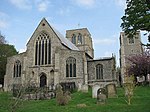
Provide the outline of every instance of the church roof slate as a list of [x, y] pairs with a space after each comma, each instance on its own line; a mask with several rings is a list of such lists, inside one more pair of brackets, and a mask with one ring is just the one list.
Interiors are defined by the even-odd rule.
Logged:
[[53, 27], [52, 28], [60, 40], [62, 44], [71, 49], [71, 50], [75, 50], [79, 51], [79, 49], [70, 41], [66, 38], [57, 30]]
[[113, 55], [112, 57], [107, 57], [97, 58], [99, 59], [88, 60], [88, 62], [93, 61], [91, 62], [96, 61], [103, 61], [110, 60], [114, 59]]

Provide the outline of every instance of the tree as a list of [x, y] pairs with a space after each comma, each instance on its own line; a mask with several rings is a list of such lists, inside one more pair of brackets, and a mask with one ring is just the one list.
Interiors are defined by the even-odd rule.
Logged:
[[5, 44], [0, 44], [0, 84], [3, 84], [4, 82], [4, 76], [6, 71], [7, 57], [13, 56], [13, 55], [17, 54], [17, 52], [13, 45]]
[[6, 44], [7, 41], [5, 40], [5, 36], [2, 35], [0, 31], [0, 44]]
[[148, 37], [150, 43], [150, 0], [126, 0], [127, 8], [125, 10], [125, 15], [121, 18], [123, 22], [122, 22], [121, 26], [124, 32], [131, 37], [136, 34], [136, 32], [140, 30], [143, 31], [147, 31], [147, 33], [145, 33], [149, 36]]
[[133, 75], [129, 75], [131, 76], [126, 76], [125, 80], [126, 84], [125, 82], [123, 86], [124, 87], [125, 93], [125, 100], [129, 106], [130, 104], [131, 106], [131, 100], [134, 94], [135, 83], [134, 82], [135, 79]]
[[134, 74], [135, 78], [136, 76], [140, 76], [144, 75], [146, 77], [149, 72], [150, 74], [150, 51], [148, 50], [146, 51], [142, 54], [135, 55], [128, 57], [126, 57], [130, 64], [130, 65], [127, 71], [129, 75]]

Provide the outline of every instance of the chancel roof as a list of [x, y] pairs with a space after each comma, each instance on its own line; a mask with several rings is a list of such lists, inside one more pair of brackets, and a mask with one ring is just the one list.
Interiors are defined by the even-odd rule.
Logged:
[[52, 28], [60, 40], [62, 44], [66, 46], [67, 47], [72, 50], [76, 50], [79, 51], [79, 50], [71, 41], [66, 38], [57, 30], [53, 27]]

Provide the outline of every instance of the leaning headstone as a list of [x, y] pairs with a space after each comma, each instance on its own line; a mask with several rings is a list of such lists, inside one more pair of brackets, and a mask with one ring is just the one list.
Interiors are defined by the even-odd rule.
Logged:
[[96, 84], [92, 86], [92, 98], [97, 98], [97, 92], [100, 87], [100, 85], [98, 84]]
[[112, 83], [107, 85], [106, 84], [107, 96], [108, 98], [112, 98], [117, 97], [117, 94], [116, 85]]
[[97, 104], [105, 104], [106, 102], [107, 97], [106, 94], [106, 89], [104, 88], [99, 88], [97, 92]]

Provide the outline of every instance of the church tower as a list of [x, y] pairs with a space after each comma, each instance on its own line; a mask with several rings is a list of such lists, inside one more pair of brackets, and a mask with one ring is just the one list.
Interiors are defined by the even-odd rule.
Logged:
[[94, 53], [92, 41], [91, 35], [87, 28], [80, 28], [82, 29], [78, 29], [68, 30], [66, 32], [66, 38], [67, 38], [75, 45], [82, 51], [85, 51], [90, 57], [91, 58], [93, 59], [94, 57]]
[[137, 32], [136, 35], [130, 38], [127, 37], [124, 32], [121, 32], [120, 35], [120, 64], [122, 79], [124, 83], [124, 78], [126, 70], [127, 66], [128, 68], [129, 63], [127, 59], [125, 58], [133, 55], [141, 54], [143, 51], [142, 47], [141, 40], [140, 32]]

